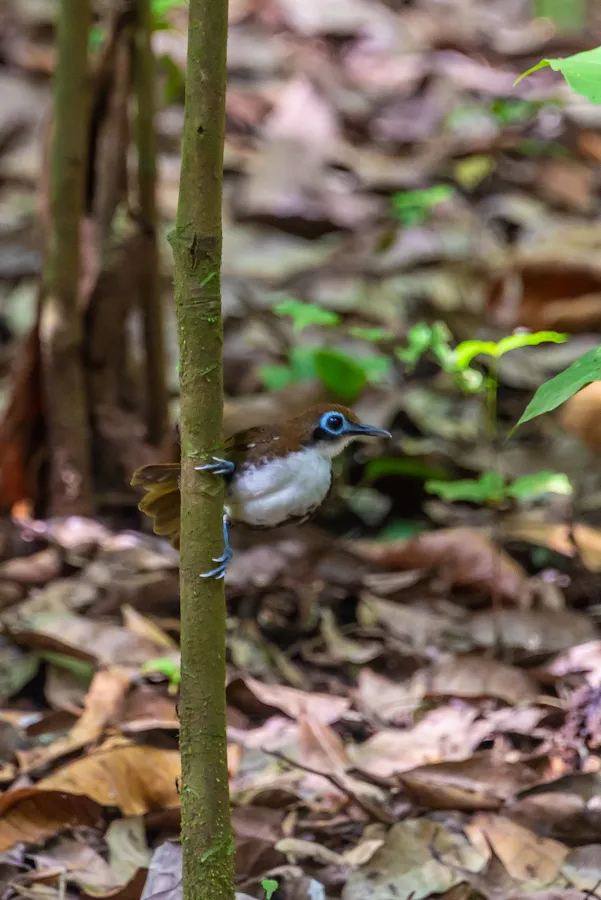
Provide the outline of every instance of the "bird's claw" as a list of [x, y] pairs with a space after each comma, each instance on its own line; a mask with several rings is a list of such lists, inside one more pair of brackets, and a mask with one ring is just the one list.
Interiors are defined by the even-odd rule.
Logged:
[[235, 469], [234, 463], [229, 460], [213, 456], [212, 459], [214, 461], [200, 466], [195, 467], [195, 471], [205, 471], [215, 475], [229, 475], [233, 473]]
[[223, 521], [224, 553], [219, 557], [211, 559], [215, 563], [219, 563], [216, 567], [209, 571], [200, 575], [201, 578], [209, 578], [214, 577], [218, 579], [224, 578], [228, 566], [231, 561], [233, 554], [232, 548], [229, 540], [228, 521], [227, 514], [224, 514]]

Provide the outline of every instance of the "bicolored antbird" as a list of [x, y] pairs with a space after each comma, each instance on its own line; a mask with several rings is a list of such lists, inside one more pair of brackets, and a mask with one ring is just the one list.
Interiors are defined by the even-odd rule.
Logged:
[[[196, 467], [199, 472], [223, 476], [226, 482], [226, 494], [224, 518], [224, 554], [214, 561], [218, 565], [200, 577], [223, 577], [232, 555], [228, 531], [228, 524], [241, 523], [252, 528], [270, 528], [294, 522], [302, 523], [312, 516], [328, 495], [332, 480], [332, 462], [351, 441], [391, 436], [388, 431], [361, 423], [351, 410], [342, 406], [320, 404], [278, 426], [270, 425], [255, 427], [236, 433], [225, 442], [223, 459], [215, 457], [204, 465]], [[153, 529], [156, 534], [167, 537], [175, 548], [179, 548], [180, 526], [180, 463], [146, 465], [134, 473], [132, 485], [142, 486], [147, 491], [139, 505], [140, 509], [153, 519]]]

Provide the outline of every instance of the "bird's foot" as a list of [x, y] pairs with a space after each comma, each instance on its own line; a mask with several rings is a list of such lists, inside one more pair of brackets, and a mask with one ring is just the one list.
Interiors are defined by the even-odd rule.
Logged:
[[212, 457], [213, 462], [194, 467], [196, 471], [205, 471], [215, 475], [229, 475], [233, 473], [235, 469], [235, 464], [228, 460], [217, 457]]
[[214, 577], [218, 579], [224, 578], [228, 566], [232, 559], [233, 553], [229, 538], [228, 522], [229, 522], [227, 514], [223, 515], [223, 523], [224, 551], [221, 556], [211, 560], [219, 565], [209, 571], [200, 575], [201, 578], [209, 578]]

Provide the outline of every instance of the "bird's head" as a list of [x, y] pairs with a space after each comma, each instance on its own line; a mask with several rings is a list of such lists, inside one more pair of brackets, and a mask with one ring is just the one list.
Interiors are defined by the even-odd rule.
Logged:
[[391, 437], [390, 433], [383, 429], [361, 423], [355, 414], [346, 407], [333, 404], [320, 404], [309, 409], [289, 422], [290, 429], [302, 446], [317, 448], [325, 457], [334, 458], [352, 441]]

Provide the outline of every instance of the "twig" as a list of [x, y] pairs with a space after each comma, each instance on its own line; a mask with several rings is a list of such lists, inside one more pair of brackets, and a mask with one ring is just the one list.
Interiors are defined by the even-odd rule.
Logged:
[[291, 759], [279, 752], [262, 748], [263, 752], [278, 759], [292, 768], [297, 768], [302, 771], [324, 778], [340, 791], [347, 796], [350, 801], [359, 807], [372, 818], [381, 823], [387, 825], [391, 825], [395, 823], [396, 819], [391, 814], [353, 792], [338, 776], [324, 772]]

